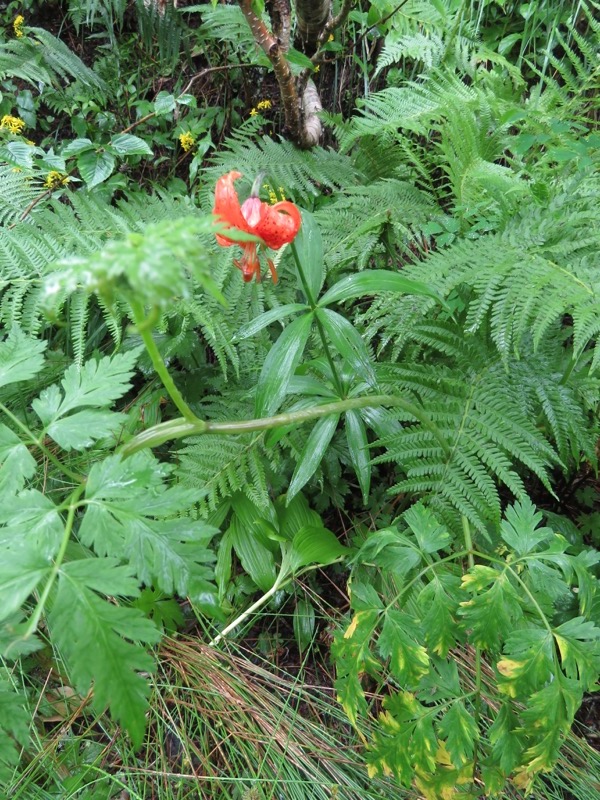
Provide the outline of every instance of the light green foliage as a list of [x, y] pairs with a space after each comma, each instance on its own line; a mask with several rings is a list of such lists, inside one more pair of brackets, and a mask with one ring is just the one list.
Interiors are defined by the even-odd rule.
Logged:
[[[465, 551], [427, 507], [415, 504], [393, 527], [370, 533], [356, 557], [351, 590], [353, 617], [345, 632], [339, 634], [333, 650], [338, 672], [337, 691], [350, 718], [360, 726], [358, 715], [367, 709], [362, 677], [367, 672], [387, 687], [378, 729], [369, 745], [369, 759], [373, 773], [395, 773], [403, 785], [431, 786], [446, 781], [456, 785], [470, 783], [481, 771], [499, 771], [502, 785], [511, 772], [524, 785], [552, 766], [584, 692], [594, 685], [600, 666], [600, 630], [580, 607], [581, 615], [559, 625], [552, 620], [561, 600], [577, 589], [579, 596], [597, 592], [598, 583], [581, 566], [599, 561], [597, 552], [586, 550], [570, 555], [568, 542], [549, 527], [540, 527], [542, 516], [528, 500], [509, 508], [496, 533], [503, 541], [493, 553], [476, 552], [472, 567], [464, 563]], [[475, 649], [477, 664], [474, 681], [458, 671], [450, 653], [469, 646]], [[369, 585], [379, 572], [388, 590], [383, 597]]]

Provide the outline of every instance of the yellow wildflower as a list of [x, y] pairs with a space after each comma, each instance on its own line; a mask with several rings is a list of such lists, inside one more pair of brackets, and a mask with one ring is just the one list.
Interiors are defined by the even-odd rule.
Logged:
[[334, 40], [334, 35], [332, 34], [330, 34], [327, 41], [330, 42]]
[[317, 73], [321, 72], [320, 71], [320, 65], [317, 64], [314, 68], [314, 72]]
[[250, 116], [254, 116], [258, 115], [258, 111], [256, 108], [252, 108], [249, 113]]
[[4, 115], [0, 122], [0, 129], [7, 129], [10, 133], [19, 135], [22, 132], [26, 125], [25, 121], [17, 117], [9, 115]]
[[286, 199], [285, 193], [283, 187], [280, 186], [279, 189], [280, 194], [282, 202], [283, 201], [287, 200]]
[[258, 110], [266, 110], [271, 109], [272, 105], [271, 101], [269, 99], [265, 99], [258, 102], [256, 108]]
[[194, 136], [188, 131], [179, 135], [179, 141], [182, 148], [186, 153], [190, 151], [194, 145], [196, 140]]
[[56, 189], [67, 184], [69, 181], [69, 176], [66, 174], [54, 170], [49, 172], [43, 185], [48, 189]]
[[19, 38], [23, 37], [24, 33], [23, 29], [25, 20], [23, 16], [19, 14], [16, 17], [13, 23], [13, 28], [15, 36]]

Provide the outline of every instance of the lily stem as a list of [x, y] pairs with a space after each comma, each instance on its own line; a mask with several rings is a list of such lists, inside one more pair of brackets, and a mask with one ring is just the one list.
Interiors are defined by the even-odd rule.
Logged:
[[340, 398], [345, 399], [346, 395], [343, 384], [334, 361], [324, 329], [318, 315], [316, 300], [313, 296], [305, 276], [304, 269], [294, 241], [290, 245], [304, 291], [309, 304], [315, 313], [315, 320], [324, 351], [332, 373], [333, 381]]
[[162, 382], [164, 387], [175, 405], [187, 422], [200, 426], [203, 424], [191, 410], [175, 384], [165, 364], [152, 335], [152, 325], [148, 323], [153, 319], [153, 315], [146, 317], [142, 303], [135, 300], [130, 300], [130, 304], [133, 314], [135, 325], [150, 357], [155, 370]]

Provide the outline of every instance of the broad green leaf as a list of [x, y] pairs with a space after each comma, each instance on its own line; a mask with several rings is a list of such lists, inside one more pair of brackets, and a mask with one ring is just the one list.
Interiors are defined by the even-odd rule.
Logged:
[[585, 690], [591, 691], [600, 674], [600, 629], [592, 622], [582, 617], [574, 617], [553, 630], [554, 636], [560, 652], [563, 668], [568, 677], [574, 679], [579, 679]]
[[346, 438], [352, 462], [361, 490], [363, 502], [366, 506], [369, 497], [371, 474], [371, 466], [367, 435], [365, 426], [360, 414], [354, 410], [346, 411], [345, 418], [345, 426]]
[[22, 549], [28, 552], [35, 552], [45, 559], [53, 557], [62, 540], [64, 525], [56, 507], [48, 497], [37, 490], [30, 489], [13, 496], [5, 496], [0, 506], [0, 551], [5, 547], [15, 550]]
[[301, 265], [306, 286], [301, 280], [302, 291], [308, 291], [307, 301], [312, 305], [316, 302], [324, 280], [323, 244], [320, 230], [313, 217], [309, 212], [302, 210], [302, 224], [299, 232], [294, 241], [294, 245]]
[[166, 91], [162, 91], [158, 93], [154, 102], [154, 111], [157, 116], [165, 115], [168, 114], [174, 110], [176, 106], [176, 101], [175, 96]]
[[553, 531], [547, 527], [538, 528], [538, 526], [542, 520], [542, 513], [538, 511], [528, 498], [509, 507], [505, 510], [505, 518], [502, 522], [500, 532], [503, 539], [518, 555], [525, 555], [536, 549], [538, 545], [554, 536]]
[[105, 151], [89, 150], [85, 150], [78, 155], [77, 162], [77, 167], [82, 178], [90, 189], [103, 182], [111, 175], [114, 170], [116, 163], [115, 157], [110, 153]]
[[348, 553], [347, 548], [342, 545], [331, 531], [321, 526], [305, 526], [296, 533], [293, 540], [290, 556], [290, 563], [293, 571], [314, 563], [325, 565], [332, 563]]
[[275, 413], [279, 407], [286, 393], [289, 381], [300, 361], [312, 326], [313, 316], [312, 312], [299, 317], [286, 327], [269, 352], [264, 362], [256, 390], [255, 405], [255, 415], [260, 417]]
[[83, 410], [59, 419], [49, 425], [46, 433], [65, 450], [74, 449], [80, 451], [92, 446], [95, 442], [115, 434], [127, 421], [126, 415], [109, 411], [93, 410]]
[[386, 270], [366, 270], [348, 276], [340, 280], [325, 293], [320, 299], [318, 305], [322, 307], [335, 302], [339, 303], [351, 299], [368, 295], [373, 295], [385, 292], [419, 295], [430, 297], [436, 300], [445, 307], [445, 301], [433, 290], [427, 284], [409, 279], [398, 273]]
[[316, 313], [329, 339], [337, 351], [369, 386], [375, 386], [377, 382], [373, 368], [373, 362], [366, 345], [358, 332], [350, 322], [339, 314], [329, 309], [318, 309]]
[[46, 348], [46, 342], [26, 336], [17, 326], [13, 327], [4, 341], [0, 343], [0, 387], [17, 382], [31, 379], [41, 370], [44, 362], [43, 353]]
[[0, 564], [0, 621], [5, 619], [17, 611], [42, 580], [49, 574], [51, 564], [31, 548], [11, 550], [3, 546]]
[[423, 675], [429, 671], [429, 656], [426, 649], [419, 643], [424, 639], [423, 632], [420, 627], [416, 625], [413, 619], [403, 612], [391, 610], [386, 613], [382, 629], [377, 642], [377, 648], [383, 658], [389, 658], [390, 662], [389, 668], [396, 681], [401, 685], [414, 688]]
[[58, 579], [58, 586], [48, 620], [54, 642], [64, 657], [72, 683], [83, 697], [93, 685], [93, 703], [96, 712], [102, 712], [108, 705], [112, 716], [124, 726], [136, 747], [141, 745], [150, 690], [147, 681], [141, 674], [153, 670], [153, 661], [142, 645], [156, 643], [160, 637], [158, 630], [139, 610], [117, 605], [100, 596], [98, 592], [112, 596], [138, 596], [138, 585], [130, 565], [120, 565], [116, 559], [93, 558], [88, 560], [69, 562], [63, 566]]
[[0, 680], [0, 786], [8, 786], [10, 780], [14, 774], [14, 769], [19, 762], [20, 754], [16, 745], [25, 748], [29, 742], [29, 728], [31, 720], [31, 716], [26, 707], [26, 696], [17, 694], [5, 680]]
[[120, 155], [153, 155], [152, 150], [144, 139], [130, 134], [117, 134], [112, 138], [110, 144], [115, 151]]
[[[461, 603], [458, 613], [463, 617], [463, 627], [469, 631], [469, 640], [475, 647], [496, 652], [501, 648], [503, 642], [514, 627], [516, 622], [522, 618], [523, 614], [517, 595], [505, 574], [496, 573], [496, 577], [490, 588], [474, 596], [471, 600]], [[477, 564], [474, 569], [463, 577], [463, 586], [469, 591], [473, 591], [477, 585], [468, 581], [474, 571], [478, 569]]]
[[124, 353], [118, 353], [112, 356], [103, 357], [98, 361], [88, 360], [80, 370], [75, 364], [67, 369], [61, 382], [65, 395], [58, 412], [62, 415], [74, 408], [89, 406], [99, 407], [109, 405], [122, 396], [130, 387], [130, 380], [141, 349], [137, 348]]
[[310, 527], [321, 526], [322, 523], [320, 515], [311, 509], [307, 500], [302, 494], [297, 494], [290, 502], [286, 504], [286, 496], [281, 496], [276, 502], [276, 509], [278, 517], [280, 534], [281, 533], [285, 540], [291, 541], [296, 533], [302, 528], [306, 526]]
[[475, 745], [479, 738], [479, 731], [471, 713], [467, 711], [463, 701], [458, 700], [451, 704], [449, 709], [439, 722], [437, 727], [439, 735], [445, 739], [446, 748], [456, 768], [460, 768], [472, 758]]
[[95, 146], [91, 140], [87, 138], [78, 138], [66, 145], [63, 149], [61, 153], [63, 157], [67, 157], [81, 153], [85, 151], [94, 149]]
[[496, 717], [489, 729], [488, 735], [492, 748], [493, 757], [505, 774], [510, 774], [521, 761], [526, 739], [520, 722], [514, 711], [514, 705], [512, 701], [502, 703]]
[[293, 622], [294, 636], [300, 652], [304, 651], [311, 644], [315, 630], [315, 610], [313, 604], [309, 601], [302, 599], [297, 602], [294, 612]]
[[234, 516], [229, 529], [231, 543], [245, 571], [262, 591], [265, 592], [272, 588], [277, 576], [274, 559], [272, 551], [257, 541], [252, 529], [247, 528]]
[[456, 618], [460, 582], [458, 577], [440, 571], [440, 575], [435, 575], [418, 596], [419, 607], [425, 611], [421, 623], [425, 632], [427, 645], [431, 651], [445, 658], [451, 648], [455, 647], [460, 634]]
[[297, 312], [308, 310], [308, 306], [304, 304], [292, 303], [265, 312], [244, 325], [235, 335], [234, 341], [241, 341], [254, 335], [261, 330], [271, 324]]
[[532, 627], [514, 630], [507, 636], [503, 650], [504, 656], [497, 662], [496, 667], [499, 674], [498, 685], [500, 692], [514, 698], [525, 698], [552, 679], [554, 668], [554, 651], [552, 634], [544, 628]]
[[339, 414], [331, 414], [318, 420], [314, 426], [307, 440], [289, 485], [287, 494], [288, 502], [297, 494], [314, 474], [326, 452], [336, 430], [339, 419]]
[[0, 491], [7, 494], [12, 494], [22, 489], [26, 481], [34, 475], [36, 468], [36, 462], [28, 449], [14, 432], [4, 425], [0, 425]]
[[420, 548], [425, 553], [433, 553], [448, 547], [451, 542], [451, 537], [448, 531], [439, 521], [431, 510], [420, 502], [415, 504], [407, 511], [403, 515], [403, 519], [414, 533]]

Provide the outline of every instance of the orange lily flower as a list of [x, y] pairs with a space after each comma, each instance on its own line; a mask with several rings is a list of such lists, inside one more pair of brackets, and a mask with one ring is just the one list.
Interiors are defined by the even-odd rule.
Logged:
[[[249, 197], [241, 206], [233, 183], [242, 175], [236, 171], [232, 171], [218, 179], [216, 184], [213, 214], [222, 222], [226, 223], [228, 227], [252, 234], [260, 238], [262, 242], [235, 242], [222, 235], [215, 236], [219, 245], [226, 247], [238, 244], [242, 247], [243, 253], [241, 259], [233, 262], [236, 267], [241, 270], [244, 281], [249, 282], [255, 275], [258, 283], [262, 277], [257, 247], [277, 249], [292, 241], [298, 233], [301, 223], [300, 211], [294, 204], [288, 201], [279, 202], [273, 205], [263, 202], [256, 196]], [[271, 259], [266, 259], [274, 284], [278, 279], [276, 269]]]

